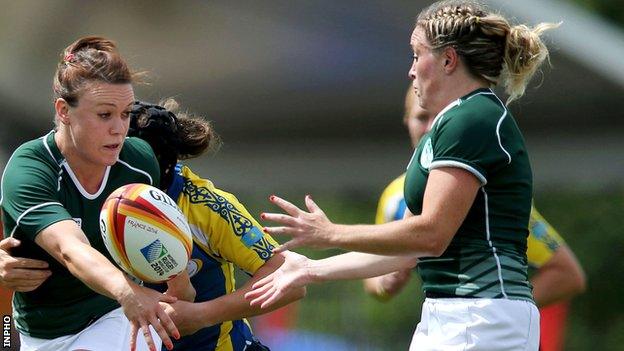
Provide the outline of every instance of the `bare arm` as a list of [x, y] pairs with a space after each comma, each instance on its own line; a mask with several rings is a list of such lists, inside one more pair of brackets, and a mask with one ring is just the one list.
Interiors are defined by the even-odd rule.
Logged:
[[353, 252], [335, 256], [320, 260], [311, 260], [306, 257], [293, 252], [289, 252], [283, 265], [277, 271], [255, 283], [251, 292], [245, 294], [245, 298], [251, 300], [250, 304], [264, 308], [269, 306], [293, 289], [305, 286], [311, 283], [328, 281], [366, 278], [413, 267], [417, 262], [416, 257], [402, 256], [384, 256]]
[[166, 308], [167, 313], [171, 315], [177, 326], [183, 335], [188, 335], [193, 333], [202, 328], [214, 325], [226, 321], [237, 320], [243, 318], [265, 313], [283, 306], [300, 299], [304, 297], [306, 292], [305, 287], [300, 287], [293, 289], [279, 299], [268, 309], [262, 309], [258, 306], [251, 306], [245, 299], [244, 295], [251, 290], [253, 284], [278, 269], [284, 262], [284, 254], [276, 254], [257, 270], [251, 279], [239, 289], [233, 292], [209, 301], [193, 304], [181, 301], [179, 301]]
[[533, 293], [536, 304], [541, 307], [557, 302], [569, 299], [578, 294], [582, 293], [586, 287], [586, 277], [574, 254], [566, 245], [561, 245], [554, 253], [550, 260], [540, 267], [531, 280], [533, 287]]
[[37, 235], [34, 241], [62, 264], [75, 276], [96, 292], [116, 300], [122, 305], [124, 312], [132, 324], [132, 341], [131, 346], [134, 351], [138, 329], [141, 329], [146, 340], [151, 349], [155, 348], [148, 326], [151, 324], [158, 333], [169, 350], [173, 347], [168, 332], [177, 337], [179, 334], [174, 324], [157, 302], [162, 301], [174, 302], [175, 298], [161, 294], [153, 290], [136, 285], [111, 263], [106, 257], [89, 245], [86, 236], [72, 220], [66, 220], [50, 225]]
[[265, 229], [271, 234], [292, 236], [292, 239], [281, 246], [278, 251], [304, 246], [322, 248], [332, 247], [355, 251], [384, 255], [415, 255], [419, 257], [439, 256], [446, 250], [457, 230], [465, 218], [475, 198], [480, 185], [478, 179], [468, 171], [458, 168], [447, 167], [431, 170], [424, 195], [422, 214], [381, 225], [344, 225], [332, 223], [310, 197], [306, 197], [306, 204], [310, 212], [302, 211], [290, 203], [273, 195], [270, 200], [285, 210], [289, 214], [262, 214], [261, 217], [285, 225], [282, 227], [270, 227]]

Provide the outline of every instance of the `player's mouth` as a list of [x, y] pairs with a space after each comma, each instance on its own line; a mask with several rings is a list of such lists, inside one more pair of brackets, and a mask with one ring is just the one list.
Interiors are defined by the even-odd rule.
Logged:
[[110, 144], [104, 145], [104, 149], [105, 149], [109, 151], [116, 152], [120, 150], [122, 145], [122, 143], [118, 143], [114, 144]]

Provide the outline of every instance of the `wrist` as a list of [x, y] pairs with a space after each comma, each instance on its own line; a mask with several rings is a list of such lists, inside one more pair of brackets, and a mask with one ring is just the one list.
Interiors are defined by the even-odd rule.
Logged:
[[131, 286], [132, 282], [122, 273], [120, 271], [120, 277], [112, 280], [113, 285], [110, 291], [112, 296], [111, 297], [123, 305], [127, 297], [131, 295], [133, 290]]
[[323, 270], [321, 262], [317, 260], [308, 259], [304, 266], [303, 272], [304, 278], [304, 285], [307, 285], [309, 283], [321, 283], [325, 281], [325, 275], [323, 274]]
[[329, 245], [329, 248], [340, 248], [342, 235], [341, 234], [341, 225], [333, 223], [329, 225], [327, 232], [327, 241]]

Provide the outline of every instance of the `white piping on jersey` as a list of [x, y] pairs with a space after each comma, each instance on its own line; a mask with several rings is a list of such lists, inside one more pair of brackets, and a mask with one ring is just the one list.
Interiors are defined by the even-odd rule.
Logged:
[[508, 164], [511, 164], [512, 160], [511, 156], [503, 146], [500, 134], [500, 127], [504, 118], [508, 115], [508, 111], [504, 103], [494, 94], [493, 94], [499, 102], [503, 108], [504, 109], [504, 113], [499, 120], [497, 125], [496, 132], [499, 144], [499, 145], [508, 158]]
[[42, 141], [45, 148], [48, 152], [53, 160], [58, 164], [59, 164], [59, 161], [57, 160], [56, 159], [51, 151], [47, 142], [47, 138], [52, 132], [51, 130], [49, 133], [39, 139], [43, 140]]
[[12, 238], [16, 230], [19, 225], [20, 220], [27, 214], [30, 212], [42, 207], [50, 205], [58, 205], [62, 207], [64, 206], [61, 203], [57, 202], [48, 202], [40, 204], [39, 204], [30, 208], [29, 208], [20, 215], [17, 219], [14, 227], [10, 235]]
[[149, 173], [146, 172], [142, 170], [131, 166], [127, 163], [118, 159], [117, 162], [122, 164], [131, 169], [148, 177], [150, 182], [150, 185], [154, 185], [153, 182], [153, 180]]
[[487, 193], [483, 187], [480, 188], [484, 195], [485, 209], [486, 238], [489, 246], [492, 250], [492, 252], [496, 262], [498, 277], [500, 284], [501, 293], [503, 294], [504, 298], [508, 298], [508, 297], [505, 291], [504, 284], [502, 276], [502, 269], [501, 265], [500, 260], [496, 252], [497, 251], [491, 240], [489, 221], [489, 208], [488, 197]]
[[505, 108], [505, 111], [502, 116], [497, 123], [496, 132], [497, 137], [500, 148], [501, 148], [508, 158], [508, 164], [511, 164], [512, 159], [511, 156], [505, 148], [503, 147], [500, 134], [500, 127], [504, 119], [507, 115], [507, 111]]
[[61, 166], [65, 167], [68, 173], [74, 184], [81, 194], [84, 197], [89, 200], [93, 200], [100, 196], [103, 191], [106, 187], [108, 178], [110, 171], [111, 166], [107, 166], [105, 172], [104, 177], [100, 186], [97, 192], [93, 194], [88, 193], [84, 188], [77, 178], [75, 174], [68, 163], [66, 159], [61, 162]]
[[409, 169], [409, 168], [415, 157], [417, 152], [418, 148], [415, 148], [410, 159], [406, 168], [406, 170]]
[[481, 182], [481, 186], [487, 185], [487, 179], [483, 174], [473, 167], [464, 163], [458, 161], [450, 160], [441, 160], [439, 161], [435, 161], [430, 164], [429, 170], [444, 167], [451, 167], [460, 168], [468, 171], [474, 175]]
[[450, 103], [437, 114], [432, 123], [431, 128], [432, 130], [436, 124], [441, 118], [442, 118], [445, 113], [454, 107], [460, 104], [461, 103], [461, 99], [456, 99]]

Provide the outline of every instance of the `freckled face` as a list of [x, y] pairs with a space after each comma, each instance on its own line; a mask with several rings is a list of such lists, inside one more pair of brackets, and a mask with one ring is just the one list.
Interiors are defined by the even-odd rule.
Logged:
[[433, 52], [428, 41], [425, 36], [424, 32], [421, 28], [417, 27], [412, 34], [410, 42], [413, 50], [414, 56], [412, 65], [409, 71], [409, 76], [413, 81], [413, 85], [421, 107], [429, 111], [437, 113], [435, 106], [437, 105], [436, 100], [436, 96], [440, 91], [441, 79], [444, 73], [442, 69], [443, 65], [440, 64], [441, 58]]
[[116, 163], [129, 127], [129, 114], [134, 98], [133, 87], [129, 84], [114, 84], [95, 82], [88, 85], [78, 100], [76, 107], [69, 107], [68, 113], [69, 121], [68, 126], [72, 141], [72, 150], [80, 159], [81, 163], [99, 166], [108, 166]]

